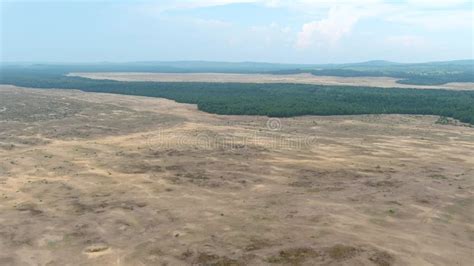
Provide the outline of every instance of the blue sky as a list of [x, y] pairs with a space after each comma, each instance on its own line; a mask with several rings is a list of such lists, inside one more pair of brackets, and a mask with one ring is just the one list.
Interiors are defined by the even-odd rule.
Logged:
[[474, 58], [473, 2], [469, 0], [332, 0], [220, 0], [106, 1], [41, 1], [1, 0], [1, 35], [0, 48], [2, 61], [70, 62], [186, 60], [239, 61], [253, 61], [299, 63], [331, 63], [352, 62], [379, 59], [403, 62], [415, 62], [460, 59], [470, 59]]

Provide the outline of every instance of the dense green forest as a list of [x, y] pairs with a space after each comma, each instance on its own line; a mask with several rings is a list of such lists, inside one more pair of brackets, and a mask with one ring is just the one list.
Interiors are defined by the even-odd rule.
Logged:
[[0, 83], [35, 88], [54, 88], [77, 89], [90, 92], [100, 92], [159, 97], [175, 100], [179, 102], [197, 104], [199, 109], [207, 112], [219, 114], [252, 115], [264, 115], [278, 117], [284, 117], [304, 115], [344, 115], [367, 114], [411, 114], [436, 115], [455, 118], [467, 123], [474, 124], [474, 91], [425, 90], [392, 88], [372, 88], [341, 86], [327, 86], [296, 84], [258, 84], [236, 83], [198, 83], [176, 82], [125, 82], [106, 80], [95, 80], [77, 77], [64, 76], [67, 72], [61, 69], [16, 67], [12, 68], [5, 67], [1, 69]]
[[276, 70], [269, 72], [275, 74], [287, 74], [310, 73], [317, 76], [359, 77], [391, 77], [399, 79], [396, 83], [418, 85], [440, 85], [452, 82], [474, 82], [474, 65], [471, 61], [468, 60], [464, 61], [455, 61], [452, 63], [445, 62], [418, 64], [400, 64], [381, 61], [370, 62], [355, 64], [324, 66], [318, 69], [304, 68]]

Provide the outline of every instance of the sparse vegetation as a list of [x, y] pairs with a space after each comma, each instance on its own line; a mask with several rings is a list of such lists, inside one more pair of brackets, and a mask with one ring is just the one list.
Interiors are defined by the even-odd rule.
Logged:
[[450, 121], [449, 120], [447, 117], [442, 116], [434, 123], [439, 124], [445, 125], [449, 124]]
[[220, 266], [241, 266], [245, 265], [245, 264], [236, 260], [223, 256], [219, 256], [214, 254], [204, 253], [200, 253], [198, 256], [192, 264], [195, 265], [199, 265]]
[[389, 266], [393, 264], [395, 260], [393, 256], [390, 254], [384, 251], [377, 251], [368, 259], [378, 266]]
[[[118, 255], [125, 265], [193, 264], [202, 265], [273, 265], [364, 264], [379, 265], [431, 263], [432, 253], [411, 256], [423, 240], [429, 250], [457, 250], [442, 257], [442, 264], [469, 264], [471, 238], [465, 229], [471, 220], [467, 211], [473, 204], [470, 194], [472, 161], [466, 159], [472, 150], [474, 132], [468, 127], [432, 127], [433, 119], [427, 117], [387, 116], [376, 120], [372, 116], [283, 118], [281, 130], [268, 132], [265, 117], [221, 117], [196, 111], [189, 106], [163, 99], [92, 93], [79, 93], [69, 90], [36, 90], [0, 85], [0, 105], [6, 109], [1, 115], [0, 151], [4, 159], [0, 161], [1, 234], [6, 239], [0, 260], [8, 265], [22, 264], [22, 258], [30, 258], [33, 247], [45, 252], [45, 264], [114, 264]], [[302, 140], [317, 134], [318, 142], [306, 144], [311, 149], [286, 149], [274, 144], [277, 139], [291, 134]], [[194, 145], [203, 135], [219, 139], [222, 135], [246, 147], [237, 149]], [[443, 174], [448, 180], [436, 180], [430, 176]], [[255, 137], [258, 132], [258, 143], [242, 140]], [[414, 239], [413, 228], [418, 232]]]
[[445, 176], [440, 174], [434, 174], [430, 176], [431, 178], [439, 180], [444, 180], [449, 179]]
[[305, 260], [313, 258], [320, 256], [320, 253], [310, 248], [303, 247], [301, 248], [290, 248], [292, 249], [281, 250], [278, 254], [267, 259], [268, 263], [280, 263], [285, 264], [298, 265], [305, 261]]
[[338, 244], [333, 246], [328, 249], [328, 253], [330, 257], [336, 260], [341, 260], [350, 258], [356, 255], [358, 251], [358, 249], [354, 247], [340, 244]]

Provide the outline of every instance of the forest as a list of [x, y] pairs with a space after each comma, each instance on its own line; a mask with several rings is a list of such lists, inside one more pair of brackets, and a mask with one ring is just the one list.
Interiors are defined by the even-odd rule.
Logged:
[[272, 117], [287, 117], [305, 115], [346, 115], [369, 114], [406, 114], [435, 115], [454, 118], [466, 123], [474, 124], [474, 91], [426, 90], [394, 88], [376, 88], [341, 86], [328, 86], [297, 84], [265, 84], [243, 83], [198, 83], [176, 82], [126, 82], [106, 80], [95, 80], [83, 78], [66, 76], [64, 70], [47, 68], [17, 68], [3, 68], [1, 72], [0, 83], [33, 88], [52, 88], [75, 89], [91, 92], [99, 92], [167, 98], [179, 102], [196, 104], [200, 110], [217, 114], [246, 115], [264, 115]]

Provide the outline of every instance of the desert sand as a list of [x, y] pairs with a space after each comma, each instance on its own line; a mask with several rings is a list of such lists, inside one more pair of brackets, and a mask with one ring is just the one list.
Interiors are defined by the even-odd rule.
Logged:
[[460, 125], [438, 125], [434, 116], [386, 115], [338, 116], [328, 117], [310, 116], [270, 120], [266, 117], [220, 116], [197, 111], [196, 106], [155, 98], [93, 93], [70, 90], [39, 90], [0, 85], [0, 265], [470, 265], [473, 260], [474, 228], [473, 224], [474, 128]]

